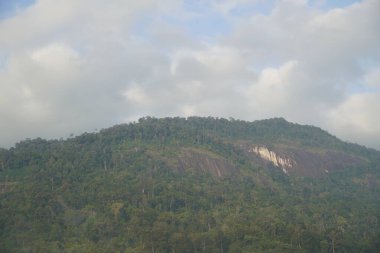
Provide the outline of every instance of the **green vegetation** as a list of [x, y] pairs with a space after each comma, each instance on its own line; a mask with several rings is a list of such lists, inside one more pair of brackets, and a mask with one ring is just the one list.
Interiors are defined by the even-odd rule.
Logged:
[[[96, 133], [87, 133], [65, 140], [25, 140], [8, 150], [0, 148], [0, 252], [208, 252], [325, 252], [380, 252], [380, 152], [354, 144], [345, 143], [318, 128], [293, 124], [281, 119], [273, 119], [253, 122], [199, 117], [158, 119], [147, 117], [136, 123], [115, 126]], [[250, 156], [240, 147], [241, 143], [248, 143], [286, 148], [293, 150], [316, 150], [320, 152], [338, 152], [353, 156], [364, 161], [360, 166], [351, 166], [341, 170], [337, 170], [320, 177], [302, 177], [296, 174], [287, 175], [274, 166], [258, 162], [258, 158]]]

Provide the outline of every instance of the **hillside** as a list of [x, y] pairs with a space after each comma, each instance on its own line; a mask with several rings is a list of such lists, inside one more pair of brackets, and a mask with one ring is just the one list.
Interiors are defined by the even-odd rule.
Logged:
[[355, 144], [346, 143], [317, 127], [292, 124], [281, 118], [250, 122], [231, 119], [205, 118], [200, 117], [159, 119], [146, 117], [134, 123], [118, 125], [95, 133], [87, 133], [65, 140], [50, 140], [36, 139], [19, 142], [13, 149], [0, 149], [0, 252], [228, 252], [380, 252], [380, 152]]

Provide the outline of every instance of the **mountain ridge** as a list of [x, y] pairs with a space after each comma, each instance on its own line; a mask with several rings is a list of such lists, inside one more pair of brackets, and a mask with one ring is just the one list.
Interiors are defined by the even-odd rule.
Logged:
[[377, 252], [380, 227], [380, 157], [379, 152], [359, 145], [346, 143], [319, 128], [290, 123], [281, 118], [251, 122], [229, 119], [193, 117], [160, 119], [145, 117], [134, 123], [117, 125], [94, 133], [87, 133], [65, 140], [50, 140], [36, 139], [19, 142], [13, 148], [0, 150], [0, 252], [232, 252]]

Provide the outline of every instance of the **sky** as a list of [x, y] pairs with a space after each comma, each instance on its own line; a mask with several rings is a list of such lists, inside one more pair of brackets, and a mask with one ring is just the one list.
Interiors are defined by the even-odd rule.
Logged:
[[26, 138], [65, 138], [122, 123], [134, 121], [141, 117], [196, 116], [230, 117], [250, 121], [281, 116], [292, 122], [318, 126], [344, 140], [380, 149], [380, 1], [328, 0], [145, 0], [0, 0], [0, 147], [7, 148]]

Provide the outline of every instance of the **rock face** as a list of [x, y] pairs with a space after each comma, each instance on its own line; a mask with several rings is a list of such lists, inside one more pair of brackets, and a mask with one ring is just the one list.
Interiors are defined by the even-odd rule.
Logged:
[[281, 168], [284, 173], [288, 174], [288, 169], [294, 167], [297, 163], [293, 160], [287, 157], [279, 155], [273, 151], [268, 149], [269, 148], [258, 146], [256, 146], [251, 148], [247, 151], [250, 153], [254, 153], [258, 155], [262, 158], [273, 163], [277, 167]]
[[223, 178], [227, 176], [237, 172], [237, 168], [224, 158], [214, 153], [212, 153], [201, 150], [189, 148], [183, 148], [181, 153], [178, 159], [178, 166], [181, 171], [190, 170], [206, 173], [210, 173], [215, 176], [219, 178]]
[[335, 171], [343, 170], [350, 167], [363, 165], [366, 162], [361, 158], [340, 152], [334, 151], [313, 152], [309, 150], [294, 149], [289, 152], [292, 152], [292, 155], [297, 162], [297, 166], [294, 167], [294, 172], [299, 175], [306, 176], [319, 177]]
[[326, 151], [320, 152], [298, 148], [276, 148], [270, 149], [264, 146], [252, 146], [246, 147], [246, 152], [256, 155], [263, 160], [268, 161], [280, 169], [286, 174], [294, 173], [301, 176], [318, 177], [322, 176], [334, 171], [341, 170], [348, 167], [361, 165], [364, 161], [360, 158], [352, 155], [334, 151]]

